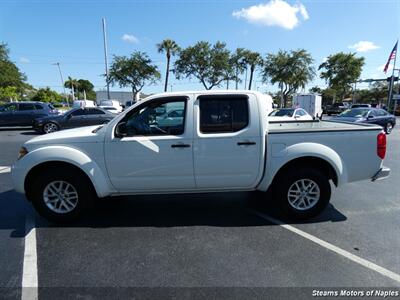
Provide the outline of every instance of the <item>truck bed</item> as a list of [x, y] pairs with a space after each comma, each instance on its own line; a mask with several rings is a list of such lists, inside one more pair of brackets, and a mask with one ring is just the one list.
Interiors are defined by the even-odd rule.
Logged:
[[312, 121], [273, 121], [269, 122], [268, 130], [269, 134], [280, 133], [300, 133], [323, 132], [351, 131], [376, 131], [382, 130], [382, 127], [374, 124], [355, 123], [327, 121], [314, 120]]

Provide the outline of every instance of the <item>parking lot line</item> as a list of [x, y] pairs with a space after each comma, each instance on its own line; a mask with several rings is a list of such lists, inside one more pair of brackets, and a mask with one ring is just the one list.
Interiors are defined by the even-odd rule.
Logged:
[[336, 246], [316, 237], [301, 230], [293, 226], [286, 224], [279, 220], [257, 211], [251, 210], [251, 212], [260, 217], [266, 220], [282, 227], [315, 243], [344, 257], [352, 261], [381, 274], [382, 275], [400, 283], [400, 275], [376, 264], [369, 261], [351, 253]]
[[0, 174], [3, 173], [9, 173], [11, 170], [12, 169], [8, 166], [0, 166]]
[[22, 281], [22, 285], [21, 300], [34, 300], [38, 299], [38, 282], [37, 259], [36, 234], [35, 223], [34, 216], [27, 216], [25, 223], [25, 238], [24, 255], [23, 266]]

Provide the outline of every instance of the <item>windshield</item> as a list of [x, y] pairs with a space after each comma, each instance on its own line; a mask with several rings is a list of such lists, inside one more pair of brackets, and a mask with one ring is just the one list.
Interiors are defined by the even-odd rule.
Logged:
[[358, 109], [349, 109], [345, 111], [338, 116], [342, 117], [366, 117], [369, 111], [369, 109], [360, 109], [356, 108]]
[[294, 112], [294, 109], [277, 109], [279, 110], [275, 110], [270, 113], [269, 116], [285, 116], [292, 117]]

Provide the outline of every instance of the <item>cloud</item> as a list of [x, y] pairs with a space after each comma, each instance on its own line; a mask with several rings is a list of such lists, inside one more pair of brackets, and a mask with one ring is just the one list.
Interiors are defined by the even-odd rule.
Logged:
[[19, 61], [22, 63], [30, 63], [30, 60], [29, 59], [24, 57], [20, 57]]
[[354, 49], [358, 52], [365, 52], [376, 49], [380, 48], [380, 47], [376, 45], [372, 42], [368, 41], [358, 41], [360, 42], [356, 43], [353, 45], [348, 46], [348, 48], [353, 49]]
[[125, 34], [120, 38], [124, 41], [130, 43], [138, 43], [139, 41], [139, 39], [133, 35], [129, 34]]
[[272, 0], [267, 3], [256, 5], [236, 11], [231, 14], [238, 19], [245, 19], [250, 23], [262, 25], [267, 26], [278, 26], [290, 30], [296, 27], [300, 22], [298, 15], [302, 16], [303, 20], [308, 20], [309, 18], [308, 12], [303, 4], [299, 3], [291, 5], [285, 1], [281, 0]]

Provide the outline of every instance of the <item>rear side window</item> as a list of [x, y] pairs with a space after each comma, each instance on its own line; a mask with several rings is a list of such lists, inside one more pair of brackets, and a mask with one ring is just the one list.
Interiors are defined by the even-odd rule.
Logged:
[[236, 132], [248, 126], [249, 121], [249, 117], [248, 100], [247, 96], [240, 96], [233, 95], [229, 96], [199, 96], [200, 104], [200, 131], [203, 133], [215, 133]]
[[87, 109], [86, 110], [86, 114], [91, 115], [95, 115], [104, 114], [106, 113], [101, 110], [96, 108], [89, 108]]
[[35, 110], [35, 105], [30, 103], [20, 103], [19, 106], [19, 110], [22, 111], [31, 110]]
[[41, 110], [45, 108], [39, 104], [36, 104], [34, 105], [37, 110]]

